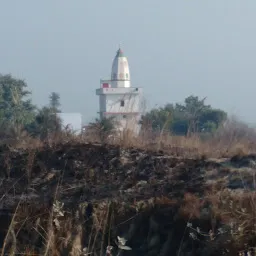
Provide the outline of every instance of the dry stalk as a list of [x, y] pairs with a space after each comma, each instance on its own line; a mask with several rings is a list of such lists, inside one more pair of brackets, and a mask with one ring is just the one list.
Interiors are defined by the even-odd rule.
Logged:
[[114, 216], [114, 208], [113, 208], [111, 213], [109, 226], [108, 237], [108, 245], [110, 245], [110, 240], [111, 232], [111, 228]]
[[106, 217], [103, 231], [102, 235], [101, 246], [101, 250], [100, 255], [103, 255], [104, 245], [104, 243], [106, 231], [107, 226], [109, 217], [109, 212], [111, 203], [109, 201], [107, 209], [107, 213]]
[[5, 155], [4, 162], [5, 164], [7, 177], [10, 178], [10, 173], [11, 171], [10, 160], [11, 162], [10, 157], [10, 153], [8, 153]]
[[158, 142], [158, 146], [157, 150], [160, 150], [162, 142], [162, 139], [164, 131], [166, 128], [168, 124], [171, 120], [172, 116], [171, 117], [171, 113], [168, 113], [167, 119], [163, 126], [161, 131], [160, 134], [159, 140]]
[[82, 246], [82, 226], [80, 223], [77, 228], [77, 232], [74, 239], [73, 238], [72, 248], [70, 254], [72, 256], [80, 256], [81, 254], [81, 250], [83, 249]]
[[[44, 254], [44, 256], [47, 256], [49, 251], [52, 244], [52, 240], [54, 235], [53, 222], [54, 208], [52, 205], [52, 209], [50, 213], [50, 217], [48, 223], [47, 241], [46, 248]], [[63, 177], [63, 173], [61, 177], [59, 177], [59, 178], [57, 186], [55, 192], [54, 198], [54, 202], [56, 201], [58, 190], [60, 186], [60, 181]]]
[[[98, 220], [96, 212], [94, 216], [95, 216], [95, 221], [97, 221], [97, 224], [94, 224], [93, 226], [95, 229], [96, 233], [95, 233], [92, 246], [90, 248], [90, 243], [88, 245], [88, 250], [89, 252], [93, 252], [95, 248], [96, 241], [99, 234], [100, 229], [101, 231], [102, 224], [104, 220], [104, 218], [105, 212], [103, 211], [100, 216], [100, 221]], [[90, 241], [88, 242], [90, 242], [92, 237], [93, 232], [93, 228], [91, 231], [90, 237]]]
[[52, 238], [54, 234], [52, 233], [54, 233], [53, 230], [53, 209], [50, 214], [50, 217], [48, 223], [47, 239], [46, 242], [47, 242], [46, 244], [46, 248], [44, 254], [44, 256], [47, 256], [51, 246], [52, 242]]
[[32, 173], [33, 166], [35, 158], [35, 150], [31, 150], [30, 152], [29, 150], [29, 154], [28, 156], [26, 168], [28, 181], [30, 181]]
[[12, 251], [14, 252], [16, 251], [16, 247], [14, 249], [14, 246], [16, 246], [16, 238], [14, 231], [15, 219], [19, 206], [21, 202], [21, 201], [20, 199], [16, 208], [10, 224], [6, 235], [4, 240], [3, 247], [1, 254], [1, 256], [4, 256], [5, 249], [7, 242], [8, 239], [10, 234], [12, 234], [13, 238], [14, 238], [14, 242], [12, 247]]

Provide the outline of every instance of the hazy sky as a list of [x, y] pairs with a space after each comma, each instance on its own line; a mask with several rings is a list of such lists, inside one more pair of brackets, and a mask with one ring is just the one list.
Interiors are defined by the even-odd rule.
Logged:
[[25, 79], [33, 94], [33, 102], [41, 106], [48, 103], [48, 95], [54, 91], [60, 93], [63, 112], [81, 112], [85, 120], [89, 121], [96, 117], [98, 109], [98, 99], [95, 92], [101, 78], [109, 78], [113, 59], [120, 43], [128, 58], [133, 86], [143, 87], [148, 106], [161, 105], [170, 102], [181, 102], [191, 94], [203, 97], [207, 96], [207, 103], [237, 115], [247, 121], [256, 123], [256, 33], [256, 0], [131, 0], [127, 1], [109, 0], [40, 0], [17, 0], [15, 1], [1, 1], [0, 27], [1, 31], [0, 52], [0, 70], [2, 74], [10, 73], [16, 77]]

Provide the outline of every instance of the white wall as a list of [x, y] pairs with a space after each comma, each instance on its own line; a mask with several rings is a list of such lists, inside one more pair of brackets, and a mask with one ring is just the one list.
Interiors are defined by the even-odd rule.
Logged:
[[[140, 88], [101, 88], [96, 90], [96, 94], [99, 95], [100, 112], [124, 113], [133, 112], [140, 112], [142, 111], [141, 107], [142, 97], [142, 89]], [[124, 106], [121, 105], [122, 101], [124, 101]]]
[[[128, 88], [100, 88], [96, 90], [96, 94], [99, 95], [100, 110], [100, 117], [110, 117], [114, 116], [116, 121], [121, 125], [118, 128], [121, 130], [126, 129], [130, 129], [137, 133], [138, 133], [140, 125], [138, 123], [140, 120], [141, 112], [143, 112], [142, 99], [142, 88]], [[122, 107], [122, 100], [125, 103]]]
[[115, 121], [117, 121], [118, 127], [117, 125], [117, 129], [121, 131], [125, 129], [129, 129], [136, 133], [138, 133], [140, 128], [139, 122], [140, 120], [140, 115], [136, 114], [126, 114], [128, 115], [122, 114], [108, 114], [104, 116], [108, 118], [111, 117], [115, 117]]
[[[140, 111], [139, 106], [140, 99], [140, 95], [132, 95], [126, 94], [128, 95], [106, 95], [106, 108], [105, 112], [118, 113], [118, 112], [125, 113], [134, 112], [138, 112]], [[124, 106], [121, 105], [121, 103], [124, 103]]]

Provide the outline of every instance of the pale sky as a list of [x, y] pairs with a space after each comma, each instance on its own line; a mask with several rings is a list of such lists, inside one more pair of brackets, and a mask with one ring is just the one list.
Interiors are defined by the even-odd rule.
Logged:
[[95, 91], [101, 78], [109, 78], [113, 59], [120, 43], [129, 62], [133, 87], [144, 87], [144, 94], [148, 107], [182, 101], [191, 94], [201, 97], [207, 97], [207, 103], [237, 115], [246, 121], [256, 124], [256, 97], [256, 0], [131, 0], [127, 1], [107, 0], [25, 0], [7, 1], [1, 0], [0, 27], [1, 31], [0, 46], [0, 73], [4, 74], [9, 73], [18, 78], [24, 78], [33, 94], [33, 102], [40, 106], [48, 104], [48, 95], [54, 91], [60, 93], [63, 112], [82, 112], [85, 121], [90, 121], [97, 117], [98, 101]]

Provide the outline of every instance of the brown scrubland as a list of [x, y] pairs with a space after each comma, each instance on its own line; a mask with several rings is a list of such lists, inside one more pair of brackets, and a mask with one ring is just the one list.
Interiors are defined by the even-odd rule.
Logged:
[[256, 236], [255, 216], [256, 212], [255, 176], [256, 164], [256, 134], [253, 130], [230, 125], [214, 135], [206, 138], [199, 136], [174, 136], [168, 133], [154, 134], [147, 129], [137, 138], [127, 132], [117, 137], [108, 137], [102, 142], [97, 131], [90, 131], [80, 136], [57, 134], [43, 142], [27, 137], [9, 144], [3, 143], [0, 147], [0, 241], [1, 255], [50, 255], [55, 256], [72, 255], [156, 255], [160, 256], [175, 255], [181, 256], [196, 255], [254, 255]]

